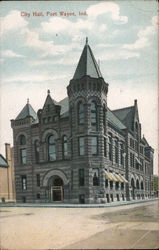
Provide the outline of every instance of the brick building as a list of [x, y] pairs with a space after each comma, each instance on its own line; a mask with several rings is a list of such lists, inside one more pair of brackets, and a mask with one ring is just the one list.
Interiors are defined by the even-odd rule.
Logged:
[[36, 113], [28, 101], [27, 103], [15, 120], [11, 120], [11, 125], [13, 129], [16, 191], [17, 202], [57, 202], [80, 203], [101, 203], [125, 200], [149, 198], [153, 195], [153, 150], [144, 137], [141, 136], [141, 125], [139, 120], [137, 99], [132, 106], [116, 110], [110, 110], [107, 105], [108, 83], [105, 82], [87, 40], [74, 75], [67, 88], [68, 97], [58, 102], [53, 100], [49, 90], [43, 108]]
[[0, 153], [0, 202], [3, 201], [15, 201], [15, 189], [14, 176], [14, 172], [13, 155], [13, 151], [9, 144], [5, 144], [6, 159]]

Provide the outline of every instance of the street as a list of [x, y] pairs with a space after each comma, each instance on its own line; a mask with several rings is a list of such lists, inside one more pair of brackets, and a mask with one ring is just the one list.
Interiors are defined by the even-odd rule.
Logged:
[[159, 201], [153, 201], [151, 202], [123, 206], [117, 207], [95, 208], [46, 208], [27, 207], [29, 208], [19, 207], [0, 207], [0, 241], [1, 249], [62, 249], [138, 249], [159, 249]]

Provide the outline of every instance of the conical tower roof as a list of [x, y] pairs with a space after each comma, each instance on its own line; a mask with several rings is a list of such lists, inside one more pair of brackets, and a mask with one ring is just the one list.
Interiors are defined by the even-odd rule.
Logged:
[[84, 76], [87, 75], [88, 75], [93, 78], [97, 78], [102, 77], [102, 75], [100, 71], [99, 67], [94, 56], [90, 47], [88, 44], [88, 40], [86, 37], [86, 43], [83, 50], [79, 61], [74, 75], [73, 78], [74, 79], [79, 79]]
[[38, 119], [37, 116], [36, 112], [34, 110], [30, 104], [29, 105], [29, 100], [27, 100], [27, 103], [22, 110], [18, 115], [15, 120], [18, 120], [23, 119], [29, 116], [33, 117], [34, 120], [37, 120]]

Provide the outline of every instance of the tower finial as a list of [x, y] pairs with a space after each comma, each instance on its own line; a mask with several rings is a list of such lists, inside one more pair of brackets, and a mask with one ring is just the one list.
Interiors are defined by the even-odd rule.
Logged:
[[86, 37], [86, 46], [88, 43], [88, 37]]
[[48, 94], [49, 95], [50, 95], [50, 91], [49, 88], [47, 92]]
[[27, 98], [27, 104], [29, 104], [29, 98]]

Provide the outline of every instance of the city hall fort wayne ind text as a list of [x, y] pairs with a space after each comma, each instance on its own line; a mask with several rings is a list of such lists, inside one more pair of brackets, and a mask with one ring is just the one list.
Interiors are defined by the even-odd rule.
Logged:
[[141, 133], [141, 125], [139, 119], [137, 100], [131, 106], [115, 110], [110, 110], [107, 104], [108, 85], [103, 78], [96, 60], [88, 43], [88, 38], [86, 42], [73, 77], [70, 81], [67, 90], [68, 97], [58, 102], [52, 99], [49, 89], [43, 108], [36, 113], [28, 101], [15, 120], [11, 120], [11, 124], [13, 131], [16, 198], [17, 202], [39, 202], [46, 203], [51, 202], [55, 203], [59, 202], [64, 203], [107, 203], [117, 201], [144, 199], [150, 198], [153, 194], [153, 157], [154, 151], [145, 138]]

